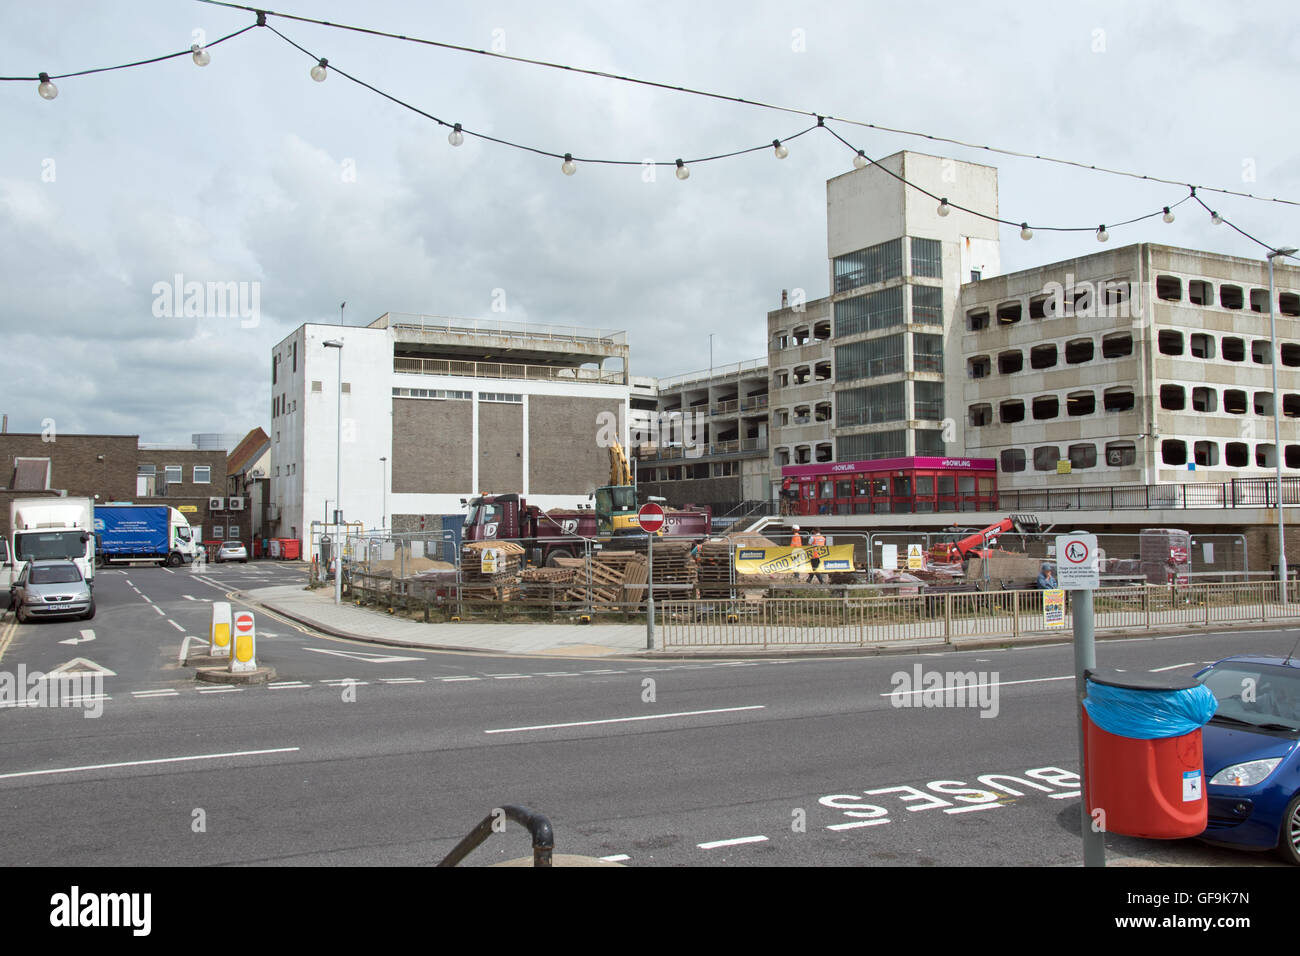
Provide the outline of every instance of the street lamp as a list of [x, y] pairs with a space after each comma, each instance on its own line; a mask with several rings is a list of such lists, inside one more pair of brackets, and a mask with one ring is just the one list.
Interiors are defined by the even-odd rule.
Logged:
[[341, 510], [341, 393], [341, 365], [343, 344], [342, 340], [328, 340], [323, 342], [324, 347], [338, 349], [337, 417], [336, 464], [335, 534], [334, 550], [335, 558], [335, 605], [341, 605], [341, 575], [342, 569], [340, 532], [341, 528], [338, 521]]
[[386, 456], [381, 456], [380, 460], [382, 469], [381, 486], [382, 503], [381, 508], [381, 530], [386, 528], [386, 489], [387, 485], [386, 468], [386, 464], [387, 460]]
[[1269, 270], [1269, 302], [1274, 430], [1274, 451], [1277, 487], [1278, 547], [1278, 562], [1281, 585], [1281, 603], [1286, 604], [1288, 600], [1286, 581], [1287, 577], [1287, 565], [1286, 561], [1282, 477], [1282, 451], [1279, 418], [1280, 397], [1278, 392], [1277, 375], [1278, 348], [1275, 319], [1274, 258], [1280, 255], [1294, 255], [1298, 249], [1289, 247], [1272, 250], [1267, 255]]

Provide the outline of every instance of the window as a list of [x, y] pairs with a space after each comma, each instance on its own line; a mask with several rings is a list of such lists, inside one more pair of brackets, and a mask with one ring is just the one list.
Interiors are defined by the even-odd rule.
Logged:
[[1060, 456], [1058, 446], [1041, 446], [1034, 449], [1033, 456], [1034, 470], [1039, 471], [1056, 471]]
[[342, 382], [342, 393], [349, 394], [351, 390], [351, 382]]
[[[914, 393], [914, 417], [919, 420], [934, 421], [942, 421], [944, 417], [944, 386], [942, 382], [915, 381], [913, 385]], [[924, 454], [918, 449], [916, 454]]]
[[1242, 287], [1234, 285], [1222, 285], [1219, 294], [1220, 300], [1220, 304], [1223, 308], [1238, 310], [1244, 308], [1244, 292]]
[[280, 362], [280, 356], [277, 354], [273, 356], [273, 370], [272, 381], [273, 387], [278, 381], [278, 366]]
[[1248, 406], [1246, 392], [1242, 390], [1228, 389], [1223, 392], [1223, 411], [1232, 414], [1246, 414]]
[[1263, 468], [1276, 468], [1276, 450], [1274, 444], [1262, 443], [1256, 446], [1255, 452], [1256, 466]]
[[1217, 393], [1213, 388], [1203, 387], [1194, 387], [1192, 394], [1192, 409], [1197, 412], [1217, 412]]
[[1248, 463], [1248, 447], [1245, 443], [1235, 442], [1231, 442], [1226, 444], [1224, 451], [1224, 460], [1226, 465], [1230, 467], [1246, 467]]
[[1056, 418], [1059, 414], [1059, 399], [1053, 395], [1036, 397], [1032, 403], [1032, 416], [1034, 420], [1042, 420]]
[[1221, 341], [1221, 350], [1222, 358], [1227, 361], [1238, 362], [1244, 361], [1245, 355], [1245, 349], [1244, 342], [1241, 338], [1233, 337], [1224, 337]]
[[1047, 303], [1052, 300], [1052, 296], [1048, 295], [1040, 295], [1031, 298], [1029, 302], [1029, 319], [1042, 319], [1046, 318]]
[[987, 377], [990, 375], [991, 363], [988, 355], [974, 357], [968, 360], [968, 377], [977, 379]]
[[1107, 465], [1111, 467], [1120, 467], [1131, 466], [1136, 463], [1136, 445], [1132, 442], [1109, 442], [1105, 447]]
[[1013, 374], [1022, 370], [1023, 366], [1023, 355], [1019, 350], [1000, 353], [998, 357], [998, 369], [1000, 374]]
[[1157, 276], [1156, 285], [1156, 293], [1158, 298], [1168, 301], [1181, 301], [1182, 295], [1182, 281], [1174, 276]]
[[292, 344], [292, 370], [295, 374], [297, 370], [297, 357], [296, 340]]
[[1017, 323], [1021, 320], [1022, 314], [1022, 307], [1019, 301], [1001, 303], [997, 308], [996, 313], [998, 321], [1000, 325], [1008, 325]]
[[210, 483], [210, 466], [194, 466], [193, 471], [193, 482], [197, 484], [205, 484]]
[[1202, 333], [1195, 333], [1190, 335], [1190, 352], [1193, 357], [1203, 359], [1211, 359], [1215, 358], [1214, 340], [1213, 336]]
[[179, 465], [167, 465], [165, 468], [165, 482], [168, 484], [180, 484], [183, 480], [183, 466]]
[[941, 242], [939, 240], [911, 238], [912, 275], [925, 277], [942, 278]]
[[1103, 407], [1105, 412], [1116, 413], [1130, 411], [1135, 407], [1135, 399], [1133, 389], [1124, 387], [1105, 389], [1103, 397]]
[[1285, 417], [1300, 417], [1300, 394], [1288, 393], [1283, 396], [1282, 412]]
[[1184, 410], [1186, 401], [1184, 387], [1179, 385], [1162, 385], [1160, 389], [1160, 408], [1168, 410]]
[[1001, 471], [1008, 473], [1021, 472], [1025, 470], [1026, 466], [1026, 456], [1023, 449], [1006, 449], [1001, 452], [1000, 465]]
[[1300, 346], [1290, 343], [1285, 343], [1280, 346], [1280, 354], [1281, 364], [1285, 366], [1292, 367], [1300, 366]]
[[843, 337], [866, 331], [889, 328], [904, 325], [903, 288], [899, 286], [870, 294], [857, 296], [834, 303], [834, 320], [836, 337]]
[[896, 382], [887, 384], [847, 390], [837, 393], [836, 409], [838, 426], [843, 427], [899, 421], [906, 419], [905, 392], [905, 382]]
[[156, 476], [156, 464], [139, 464], [137, 468], [137, 474], [147, 476]]
[[1256, 392], [1254, 396], [1254, 408], [1255, 414], [1263, 416], [1272, 416], [1273, 412], [1273, 394], [1270, 392]]
[[1256, 364], [1272, 365], [1272, 353], [1271, 342], [1267, 340], [1256, 340], [1252, 342], [1252, 361]]
[[1160, 330], [1158, 334], [1158, 349], [1161, 354], [1177, 356], [1183, 354], [1184, 344], [1182, 333], [1174, 330]]
[[1030, 352], [1030, 364], [1033, 369], [1042, 369], [1054, 367], [1057, 363], [1057, 346], [1053, 344], [1034, 346]]
[[1218, 443], [1211, 441], [1199, 441], [1194, 443], [1193, 449], [1194, 461], [1197, 466], [1209, 467], [1218, 466], [1219, 460]]
[[510, 403], [515, 404], [522, 404], [522, 394], [487, 392], [479, 392], [479, 398], [480, 402]]
[[1300, 468], [1300, 445], [1287, 445], [1285, 449], [1285, 466], [1289, 469], [1296, 469]]
[[1089, 339], [1081, 339], [1065, 343], [1065, 356], [1067, 364], [1078, 364], [1087, 362], [1092, 360], [1094, 356], [1094, 343]]
[[843, 436], [837, 439], [840, 460], [850, 461], [902, 457], [906, 454], [906, 432], [902, 429], [884, 432], [876, 432], [867, 434]]
[[[942, 431], [937, 429], [916, 429], [914, 433], [915, 437], [915, 454], [919, 456], [943, 456], [946, 452]], [[917, 482], [919, 487], [922, 480], [918, 478]]]
[[968, 420], [971, 427], [981, 427], [986, 426], [992, 423], [992, 408], [990, 404], [978, 404], [971, 406], [968, 410]]
[[1289, 316], [1300, 316], [1300, 294], [1284, 292], [1279, 294], [1279, 311], [1283, 314]]
[[1067, 415], [1071, 417], [1078, 417], [1093, 414], [1096, 409], [1095, 395], [1092, 391], [1071, 392], [1067, 397]]
[[1257, 312], [1264, 313], [1268, 311], [1269, 305], [1268, 290], [1255, 288], [1250, 291], [1250, 307], [1252, 311]]
[[943, 325], [943, 291], [941, 287], [927, 286], [912, 286], [912, 323], [920, 324]]
[[1212, 305], [1214, 300], [1212, 283], [1202, 280], [1190, 280], [1188, 284], [1188, 298], [1191, 303], [1198, 305]]
[[1068, 455], [1072, 469], [1083, 469], [1096, 467], [1097, 453], [1095, 444], [1089, 443], [1082, 443], [1069, 446]]
[[1023, 400], [1009, 400], [1001, 403], [999, 407], [999, 416], [1002, 423], [1007, 424], [1020, 422], [1024, 420], [1025, 414], [1025, 408]]
[[969, 331], [979, 331], [989, 328], [989, 318], [990, 314], [987, 308], [970, 310], [966, 315], [967, 323], [967, 327]]
[[223, 540], [224, 536], [224, 526], [218, 525], [214, 525], [212, 531], [212, 538], [215, 540]]
[[322, 382], [319, 380], [313, 380], [311, 383], [311, 392], [322, 392]]
[[1104, 336], [1102, 340], [1102, 354], [1104, 358], [1116, 358], [1131, 355], [1133, 351], [1133, 342], [1131, 333], [1113, 333]]
[[895, 239], [884, 243], [835, 258], [833, 262], [834, 283], [836, 292], [885, 281], [902, 276], [902, 248], [901, 239]]
[[880, 338], [835, 347], [835, 369], [837, 381], [845, 381], [857, 378], [880, 376], [904, 372], [904, 335], [897, 334]]
[[1161, 442], [1162, 463], [1169, 465], [1185, 465], [1187, 461], [1187, 450], [1185, 441], [1177, 439], [1166, 439]]
[[943, 372], [943, 337], [939, 335], [934, 335], [919, 333], [913, 333], [912, 337], [913, 349], [913, 367], [916, 372]]

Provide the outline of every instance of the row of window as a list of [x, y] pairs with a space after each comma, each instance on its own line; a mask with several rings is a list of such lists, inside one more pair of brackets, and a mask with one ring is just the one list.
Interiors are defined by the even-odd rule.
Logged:
[[942, 382], [915, 381], [911, 383], [913, 388], [913, 412], [908, 414], [905, 382], [897, 382], [837, 392], [836, 409], [836, 425], [842, 427], [900, 421], [912, 418], [919, 420], [940, 421], [944, 418], [944, 387]]
[[[167, 484], [179, 484], [183, 482], [183, 465], [165, 465], [164, 470], [164, 479]], [[192, 475], [192, 482], [198, 484], [211, 484], [211, 466], [193, 466]], [[157, 477], [157, 466], [153, 464], [138, 464], [137, 474], [141, 476]]]
[[474, 394], [469, 391], [438, 389], [404, 388], [392, 387], [392, 397], [417, 398], [448, 400], [471, 400]]
[[[1003, 449], [1000, 455], [999, 466], [1002, 472], [1012, 473], [1026, 471], [1027, 460], [1032, 462], [1035, 471], [1058, 471], [1058, 462], [1068, 460], [1072, 470], [1096, 467], [1098, 462], [1097, 446], [1093, 443], [1079, 443], [1068, 446], [1066, 457], [1062, 458], [1059, 445], [1039, 446], [1033, 449], [1028, 457], [1025, 449], [1017, 448]], [[1136, 445], [1130, 441], [1108, 442], [1104, 447], [1104, 463], [1110, 467], [1133, 466], [1136, 462]]]
[[[1191, 304], [1212, 307], [1215, 303], [1214, 284], [1208, 280], [1196, 279], [1187, 282], [1187, 301]], [[1243, 286], [1223, 282], [1218, 289], [1218, 305], [1224, 309], [1239, 310], [1245, 308], [1246, 298]], [[1156, 277], [1156, 297], [1165, 301], [1183, 302], [1183, 281], [1176, 276], [1160, 275]], [[1292, 292], [1278, 292], [1278, 311], [1285, 315], [1300, 316], [1300, 295]], [[1266, 288], [1253, 288], [1249, 294], [1250, 311], [1265, 313], [1269, 312], [1269, 294]]]
[[[1163, 439], [1160, 447], [1162, 463], [1166, 465], [1245, 468], [1252, 464], [1251, 447], [1245, 442], [1224, 442], [1220, 453], [1220, 443], [1212, 440], [1192, 441], [1189, 454], [1189, 443], [1181, 439]], [[1098, 467], [1097, 444], [1084, 442], [1070, 445], [1062, 459], [1060, 445], [1039, 446], [1028, 451], [1018, 448], [1004, 449], [1000, 455], [1000, 470], [1004, 472], [1023, 472], [1030, 461], [1035, 471], [1059, 471], [1058, 463], [1068, 460], [1071, 471]], [[1130, 441], [1117, 441], [1105, 444], [1103, 462], [1107, 467], [1126, 467], [1136, 464], [1136, 445]], [[1253, 462], [1256, 467], [1276, 468], [1276, 445], [1269, 443], [1255, 444]], [[1284, 466], [1290, 469], [1300, 469], [1300, 445], [1291, 444], [1284, 448]]]
[[[1223, 466], [1239, 468], [1249, 467], [1251, 458], [1249, 445], [1243, 442], [1227, 442], [1223, 444], [1221, 459], [1219, 442], [1211, 440], [1194, 441], [1191, 446], [1191, 455], [1189, 459], [1188, 443], [1179, 439], [1166, 439], [1161, 442], [1161, 459], [1164, 464], [1178, 466], [1191, 464], [1208, 467]], [[1263, 468], [1276, 468], [1276, 446], [1271, 443], [1259, 443], [1254, 446], [1254, 465]], [[1284, 451], [1284, 466], [1291, 469], [1300, 469], [1300, 445], [1286, 445]]]
[[[1257, 416], [1271, 417], [1274, 413], [1273, 392], [1267, 391], [1255, 392], [1252, 399], [1246, 391], [1238, 389], [1225, 389], [1222, 393], [1222, 412], [1244, 416], [1252, 410]], [[1081, 417], [1097, 412], [1097, 394], [1089, 389], [1067, 393], [1064, 397], [1064, 411], [1067, 417]], [[1135, 407], [1135, 396], [1132, 388], [1121, 386], [1103, 390], [1102, 407], [1106, 413], [1127, 412]], [[1212, 413], [1220, 410], [1218, 389], [1205, 386], [1195, 386], [1190, 389], [1190, 410], [1199, 413]], [[1187, 386], [1167, 383], [1159, 388], [1160, 409], [1171, 411], [1189, 410]], [[1062, 396], [1044, 395], [1030, 400], [1029, 408], [1032, 419], [1037, 421], [1054, 419], [1061, 415]], [[1025, 421], [1027, 403], [1021, 399], [1010, 399], [998, 404], [998, 419], [1001, 424], [1011, 424]], [[994, 424], [992, 403], [978, 403], [968, 407], [968, 421], [973, 428]], [[1300, 418], [1300, 394], [1285, 393], [1280, 411], [1287, 418]]]
[[[894, 239], [883, 243], [837, 257], [833, 261], [834, 291], [838, 292], [899, 278], [903, 275], [903, 248], [901, 239]], [[911, 276], [942, 278], [942, 249], [940, 240], [912, 238], [910, 242]]]

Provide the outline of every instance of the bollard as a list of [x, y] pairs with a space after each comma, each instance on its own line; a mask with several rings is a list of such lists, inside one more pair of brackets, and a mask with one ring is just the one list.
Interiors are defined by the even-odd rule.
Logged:
[[231, 604], [227, 602], [214, 602], [212, 607], [209, 656], [216, 658], [224, 658], [230, 656], [231, 624]]
[[255, 620], [252, 612], [242, 610], [234, 615], [233, 626], [233, 645], [229, 667], [230, 673], [237, 673], [257, 671], [257, 664], [255, 658]]

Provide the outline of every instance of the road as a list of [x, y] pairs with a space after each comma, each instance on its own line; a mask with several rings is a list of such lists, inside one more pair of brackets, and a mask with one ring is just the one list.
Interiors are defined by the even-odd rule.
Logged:
[[[210, 604], [236, 590], [294, 581], [301, 571], [268, 562], [193, 570], [146, 568], [101, 572], [96, 587], [98, 614], [91, 622], [45, 622], [0, 628], [0, 672], [47, 671], [80, 657], [108, 670], [102, 697], [65, 707], [0, 707], [0, 801], [7, 823], [1, 865], [428, 864], [436, 862], [496, 805], [518, 802], [549, 814], [559, 852], [614, 858], [633, 866], [1074, 865], [1081, 861], [1071, 649], [1069, 645], [914, 655], [745, 661], [665, 661], [510, 657], [384, 648], [320, 636], [258, 611], [259, 659], [279, 672], [270, 686], [235, 688], [200, 684], [176, 662], [183, 638], [206, 636]], [[1168, 669], [1181, 673], [1231, 653], [1284, 653], [1299, 635], [1292, 631], [1243, 630], [1216, 634], [1100, 642], [1098, 664], [1132, 670]], [[1109, 836], [1111, 862], [1183, 865], [1272, 865], [1273, 857], [1207, 847], [1193, 841], [1156, 842]], [[891, 693], [916, 669], [978, 673], [984, 686], [975, 706], [897, 707]], [[527, 837], [516, 829], [476, 850], [468, 863], [485, 863], [527, 855]]]

